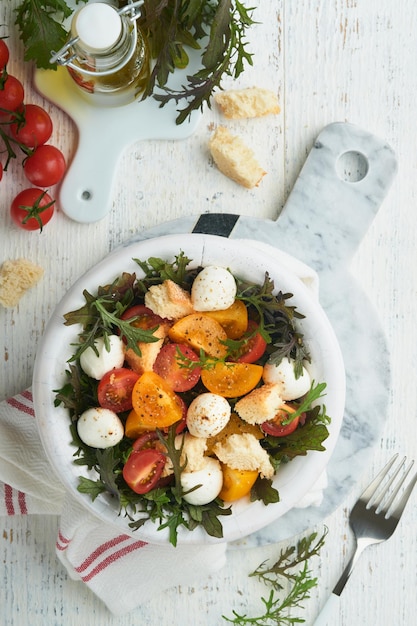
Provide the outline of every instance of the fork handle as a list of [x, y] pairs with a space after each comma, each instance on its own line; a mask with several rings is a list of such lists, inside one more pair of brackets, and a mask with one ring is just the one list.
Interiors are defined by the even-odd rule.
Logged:
[[319, 615], [314, 623], [314, 626], [333, 626], [338, 623], [339, 610], [340, 602], [340, 596], [332, 592], [328, 598]]

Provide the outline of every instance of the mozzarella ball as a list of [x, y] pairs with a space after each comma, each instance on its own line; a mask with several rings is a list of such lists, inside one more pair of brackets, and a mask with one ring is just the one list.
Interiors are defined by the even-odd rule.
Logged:
[[124, 430], [123, 425], [117, 414], [111, 410], [99, 407], [87, 409], [79, 418], [77, 424], [77, 428], [79, 436], [84, 443], [89, 446], [102, 449], [114, 446], [124, 437]]
[[194, 280], [191, 291], [191, 300], [194, 310], [203, 312], [208, 311], [223, 310], [229, 308], [234, 302], [237, 290], [235, 281], [233, 275], [225, 268], [218, 266], [208, 266], [201, 271]]
[[286, 401], [294, 400], [299, 398], [306, 394], [310, 389], [311, 385], [311, 379], [307, 370], [303, 366], [301, 376], [296, 379], [294, 371], [294, 360], [284, 357], [278, 365], [271, 363], [266, 363], [263, 369], [263, 379], [265, 383], [272, 383], [278, 385], [281, 398]]
[[197, 505], [203, 505], [208, 503], [215, 499], [219, 494], [221, 490], [223, 482], [223, 475], [219, 461], [210, 457], [205, 457], [205, 462], [204, 466], [201, 470], [190, 472], [182, 472], [181, 477], [181, 485], [185, 492], [198, 485], [202, 485], [190, 493], [183, 496], [184, 500], [190, 504]]
[[203, 393], [196, 397], [189, 406], [186, 419], [189, 432], [194, 436], [207, 438], [217, 435], [227, 424], [230, 418], [231, 412], [231, 408], [227, 400], [223, 397], [213, 393]]
[[108, 336], [109, 349], [107, 349], [103, 337], [97, 338], [94, 342], [97, 352], [90, 346], [80, 355], [80, 363], [81, 367], [86, 374], [92, 378], [99, 380], [109, 371], [123, 366], [125, 358], [125, 348], [122, 339], [116, 335]]

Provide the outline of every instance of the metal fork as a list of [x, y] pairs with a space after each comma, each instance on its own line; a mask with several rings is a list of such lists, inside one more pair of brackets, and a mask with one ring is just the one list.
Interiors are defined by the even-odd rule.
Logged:
[[364, 549], [370, 545], [382, 542], [388, 539], [395, 531], [407, 502], [417, 481], [417, 472], [412, 478], [399, 500], [400, 491], [414, 463], [412, 460], [399, 477], [399, 473], [406, 463], [406, 457], [404, 457], [392, 475], [388, 478], [389, 471], [399, 457], [397, 453], [379, 473], [362, 494], [351, 511], [349, 521], [356, 538], [356, 549], [340, 578], [314, 624], [314, 626], [324, 626], [329, 623], [334, 624], [335, 610], [339, 603], [340, 596], [353, 569]]

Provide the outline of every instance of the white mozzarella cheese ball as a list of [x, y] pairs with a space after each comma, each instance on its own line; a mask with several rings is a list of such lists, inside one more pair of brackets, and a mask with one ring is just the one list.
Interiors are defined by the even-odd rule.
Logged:
[[203, 312], [208, 311], [224, 310], [231, 306], [234, 302], [237, 290], [235, 281], [233, 275], [225, 268], [218, 266], [207, 266], [198, 274], [193, 283], [191, 291], [191, 300], [194, 310]]
[[79, 418], [77, 424], [77, 428], [79, 436], [84, 443], [89, 446], [102, 449], [114, 446], [124, 437], [124, 430], [123, 425], [117, 414], [111, 410], [97, 407], [86, 410]]
[[116, 335], [108, 336], [109, 349], [107, 349], [103, 337], [97, 338], [94, 342], [97, 352], [90, 346], [80, 355], [80, 363], [81, 367], [86, 374], [92, 378], [99, 380], [109, 371], [123, 366], [125, 358], [125, 348], [122, 339]]
[[195, 505], [203, 505], [208, 503], [215, 499], [219, 494], [222, 488], [223, 480], [223, 475], [219, 461], [210, 457], [205, 457], [205, 462], [203, 468], [197, 471], [190, 472], [184, 471], [181, 475], [181, 485], [185, 492], [200, 484], [198, 488], [182, 497], [189, 503]]
[[265, 383], [272, 383], [278, 385], [281, 398], [286, 401], [294, 400], [299, 398], [306, 394], [310, 389], [311, 385], [311, 378], [305, 367], [302, 368], [302, 374], [296, 379], [294, 369], [294, 360], [284, 357], [278, 365], [271, 363], [266, 363], [263, 369], [263, 379]]
[[189, 406], [186, 419], [189, 432], [194, 436], [207, 438], [217, 435], [227, 424], [230, 418], [231, 412], [231, 408], [227, 400], [222, 396], [212, 393], [203, 393], [196, 397]]

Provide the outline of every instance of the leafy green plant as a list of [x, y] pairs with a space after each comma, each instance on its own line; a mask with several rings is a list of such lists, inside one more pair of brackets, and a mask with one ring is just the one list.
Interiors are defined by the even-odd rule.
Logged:
[[[322, 536], [317, 540], [318, 533], [315, 532], [303, 538], [295, 545], [289, 546], [281, 550], [278, 560], [271, 565], [264, 561], [250, 576], [257, 578], [271, 589], [268, 596], [260, 598], [263, 605], [262, 613], [255, 616], [250, 616], [233, 611], [233, 618], [222, 616], [225, 621], [242, 626], [250, 625], [265, 626], [288, 626], [292, 624], [306, 623], [304, 618], [290, 614], [295, 610], [304, 608], [303, 603], [310, 598], [310, 591], [317, 586], [317, 578], [312, 577], [309, 567], [309, 560], [314, 556], [319, 556], [320, 551], [324, 544], [327, 531], [326, 529]], [[285, 584], [290, 589], [281, 596], [280, 594], [285, 588]]]
[[[138, 22], [148, 42], [153, 65], [151, 75], [143, 97], [153, 96], [163, 106], [172, 99], [177, 103], [185, 101], [185, 107], [178, 112], [177, 124], [183, 123], [194, 110], [201, 109], [205, 103], [210, 107], [210, 99], [214, 90], [221, 87], [224, 76], [238, 77], [244, 70], [246, 64], [253, 65], [252, 54], [248, 52], [246, 37], [248, 28], [254, 24], [251, 16], [254, 9], [246, 7], [240, 0], [144, 0]], [[21, 0], [16, 10], [16, 20], [25, 49], [25, 60], [34, 60], [38, 68], [50, 69], [51, 52], [60, 50], [67, 41], [68, 35], [62, 21], [71, 16], [73, 10], [65, 0]], [[169, 76], [177, 69], [186, 69], [189, 63], [189, 51], [193, 49], [201, 50], [201, 69], [186, 78], [188, 84], [175, 91], [167, 87]], [[126, 1], [120, 0], [119, 5], [125, 5]], [[77, 0], [77, 4], [86, 1]]]

